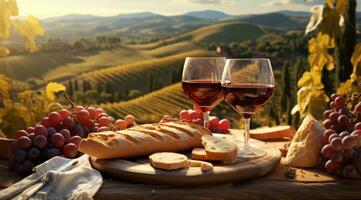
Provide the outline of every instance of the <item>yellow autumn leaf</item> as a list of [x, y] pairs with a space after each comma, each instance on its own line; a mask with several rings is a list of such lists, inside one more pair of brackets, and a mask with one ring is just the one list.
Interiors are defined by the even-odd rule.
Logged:
[[31, 52], [33, 52], [37, 50], [37, 47], [35, 41], [35, 36], [40, 36], [44, 34], [44, 30], [41, 25], [39, 21], [39, 20], [32, 16], [28, 16], [25, 22], [17, 21], [13, 22], [13, 25], [16, 30], [21, 34], [24, 40], [25, 49], [26, 49]]
[[312, 14], [310, 20], [307, 26], [305, 31], [305, 35], [306, 35], [311, 32], [315, 30], [321, 23], [323, 19], [323, 12], [324, 6], [322, 5], [316, 5], [318, 6], [314, 6], [311, 8], [311, 12]]
[[361, 43], [358, 43], [355, 47], [351, 60], [351, 62], [354, 67], [355, 68], [361, 61]]
[[4, 57], [9, 55], [10, 54], [10, 50], [8, 48], [4, 47], [1, 47], [0, 45], [0, 57]]
[[334, 46], [334, 42], [332, 38], [326, 34], [318, 33], [317, 37], [309, 40], [308, 49], [309, 47], [309, 52], [308, 61], [310, 65], [313, 69], [321, 72], [325, 64], [328, 70], [333, 70], [334, 68], [334, 64], [335, 62], [333, 58], [328, 52], [328, 48], [332, 48]]
[[8, 38], [10, 34], [12, 23], [10, 17], [13, 16], [18, 16], [18, 12], [19, 12], [16, 1], [14, 0], [0, 0], [0, 11], [1, 9], [0, 16], [0, 39], [3, 39], [1, 40]]
[[66, 87], [64, 85], [57, 83], [53, 82], [49, 82], [51, 83], [48, 83], [45, 89], [45, 92], [47, 99], [51, 101], [55, 101], [56, 96], [54, 95], [59, 92], [66, 91]]
[[9, 82], [8, 78], [4, 75], [1, 75], [0, 73], [0, 97], [9, 98]]

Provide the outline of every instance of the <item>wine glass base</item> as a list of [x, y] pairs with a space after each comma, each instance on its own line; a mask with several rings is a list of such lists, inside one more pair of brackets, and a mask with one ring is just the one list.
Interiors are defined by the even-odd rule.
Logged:
[[258, 147], [252, 146], [243, 146], [243, 143], [241, 147], [239, 144], [237, 154], [238, 159], [239, 158], [248, 158], [246, 159], [258, 158], [262, 157], [266, 155], [266, 151]]

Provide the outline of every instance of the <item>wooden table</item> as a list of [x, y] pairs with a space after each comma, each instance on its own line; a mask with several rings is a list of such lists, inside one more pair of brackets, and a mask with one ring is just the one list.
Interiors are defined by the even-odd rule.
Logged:
[[[191, 200], [200, 199], [204, 200], [221, 199], [301, 199], [361, 199], [361, 181], [341, 180], [330, 176], [324, 172], [313, 169], [296, 169], [296, 179], [290, 179], [285, 177], [286, 167], [280, 164], [276, 170], [265, 176], [257, 179], [240, 182], [214, 185], [190, 186], [169, 186], [151, 185], [135, 183], [119, 180], [115, 180], [108, 177], [104, 177], [104, 182], [94, 199], [107, 199], [105, 200], [120, 199], [124, 200], [129, 199], [180, 199]], [[0, 160], [0, 189], [7, 187], [22, 178], [12, 172], [8, 171], [5, 160]], [[271, 146], [281, 147], [285, 142], [276, 141], [266, 143]]]

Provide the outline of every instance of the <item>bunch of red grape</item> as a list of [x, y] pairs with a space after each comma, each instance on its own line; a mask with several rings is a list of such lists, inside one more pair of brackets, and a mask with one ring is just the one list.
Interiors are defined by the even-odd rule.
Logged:
[[16, 140], [12, 144], [12, 148], [14, 156], [11, 162], [17, 172], [24, 174], [29, 174], [34, 166], [46, 160], [55, 156], [63, 156], [69, 158], [73, 158], [79, 156], [78, 148], [81, 138], [85, 138], [91, 132], [99, 132], [103, 131], [124, 129], [132, 126], [136, 123], [134, 117], [130, 115], [126, 116], [124, 120], [120, 119], [116, 121], [105, 113], [102, 108], [95, 108], [91, 107], [85, 108], [82, 106], [76, 106], [72, 113], [68, 109], [63, 109], [57, 112], [52, 112], [41, 120], [35, 127], [29, 127], [25, 130], [20, 130], [16, 132]]
[[[361, 179], [361, 102], [358, 101], [358, 98], [353, 98], [336, 94], [331, 95], [330, 109], [325, 111], [324, 114], [325, 119], [323, 123], [325, 130], [323, 134], [324, 145], [321, 151], [321, 158], [320, 160], [325, 169], [328, 173], [335, 174], [342, 177], [353, 179]], [[352, 96], [358, 96], [356, 93]]]
[[[231, 122], [227, 119], [221, 119], [221, 121], [218, 117], [214, 116], [210, 116], [209, 119], [209, 129], [211, 132], [224, 133], [229, 133], [230, 123]], [[203, 126], [203, 118], [202, 113], [200, 110], [194, 109], [190, 109], [188, 110], [181, 110], [179, 114], [179, 118], [183, 120], [185, 120]], [[175, 119], [172, 117], [167, 115], [163, 117], [163, 120], [168, 121], [172, 121]]]

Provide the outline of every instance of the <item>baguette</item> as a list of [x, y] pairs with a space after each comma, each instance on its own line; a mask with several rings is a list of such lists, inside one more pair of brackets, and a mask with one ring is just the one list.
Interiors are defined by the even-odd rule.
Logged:
[[204, 135], [211, 135], [210, 131], [201, 126], [187, 122], [181, 121], [171, 122], [153, 124], [148, 124], [136, 126], [131, 128], [119, 131], [109, 131], [98, 133], [90, 133], [87, 138], [81, 140], [79, 147], [79, 151], [87, 154], [95, 158], [100, 159], [125, 158], [150, 155], [150, 154], [158, 152], [178, 152], [190, 150], [194, 148], [202, 146], [201, 137]]

